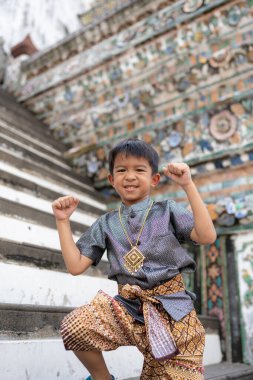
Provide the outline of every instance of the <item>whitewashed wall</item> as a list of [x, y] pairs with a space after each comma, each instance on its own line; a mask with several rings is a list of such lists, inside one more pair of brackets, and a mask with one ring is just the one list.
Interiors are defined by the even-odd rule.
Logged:
[[39, 50], [50, 46], [66, 36], [67, 34], [75, 31], [81, 27], [77, 15], [83, 12], [89, 8], [92, 0], [35, 0], [0, 0], [0, 35], [5, 39], [5, 48], [8, 52], [11, 47], [18, 43], [29, 33], [36, 46]]
[[241, 311], [241, 325], [243, 341], [243, 350], [244, 362], [248, 363], [252, 365], [253, 363], [253, 236], [252, 232], [247, 234], [243, 234], [234, 237], [234, 240], [236, 253], [238, 270], [239, 282], [240, 305]]

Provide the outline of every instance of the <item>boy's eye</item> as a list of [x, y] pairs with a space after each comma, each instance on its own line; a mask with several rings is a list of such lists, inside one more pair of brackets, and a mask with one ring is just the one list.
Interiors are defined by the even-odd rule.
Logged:
[[144, 172], [145, 170], [141, 168], [137, 169], [138, 172]]
[[117, 172], [124, 172], [126, 170], [122, 168], [123, 169], [117, 169]]

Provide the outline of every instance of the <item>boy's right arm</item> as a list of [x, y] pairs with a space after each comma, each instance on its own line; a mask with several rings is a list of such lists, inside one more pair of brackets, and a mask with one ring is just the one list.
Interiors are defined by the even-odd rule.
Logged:
[[77, 275], [82, 273], [90, 267], [93, 262], [90, 258], [82, 256], [73, 239], [69, 218], [78, 206], [79, 200], [71, 196], [66, 196], [59, 198], [53, 202], [52, 207], [56, 220], [56, 224], [58, 231], [60, 242], [62, 252], [65, 264], [69, 272], [73, 275]]

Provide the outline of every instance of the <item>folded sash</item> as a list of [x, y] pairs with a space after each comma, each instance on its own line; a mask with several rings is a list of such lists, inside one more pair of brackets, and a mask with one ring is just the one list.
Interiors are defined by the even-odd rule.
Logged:
[[[179, 353], [171, 331], [170, 324], [162, 315], [161, 310], [163, 306], [162, 302], [156, 298], [157, 296], [173, 294], [183, 292], [185, 291], [183, 280], [180, 274], [167, 282], [152, 289], [143, 289], [136, 285], [119, 285], [119, 295], [114, 298], [120, 302], [122, 300], [139, 300], [142, 308], [143, 317], [146, 328], [148, 341], [149, 341], [150, 347], [153, 357], [157, 360], [166, 360], [171, 358]], [[122, 303], [124, 307], [124, 302], [122, 302]]]

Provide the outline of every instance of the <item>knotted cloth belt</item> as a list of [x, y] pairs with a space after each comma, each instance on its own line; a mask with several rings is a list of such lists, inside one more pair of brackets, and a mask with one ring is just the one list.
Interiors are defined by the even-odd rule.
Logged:
[[[173, 337], [170, 327], [169, 322], [164, 318], [159, 310], [162, 306], [161, 302], [154, 297], [157, 295], [161, 295], [175, 293], [185, 290], [184, 284], [181, 275], [177, 275], [176, 277], [169, 281], [152, 289], [143, 289], [137, 285], [119, 285], [119, 294], [126, 299], [134, 299], [139, 298], [142, 303], [142, 308], [147, 336], [153, 357], [157, 360], [162, 360], [169, 359], [178, 354], [178, 350]], [[154, 306], [156, 304], [158, 308]]]

